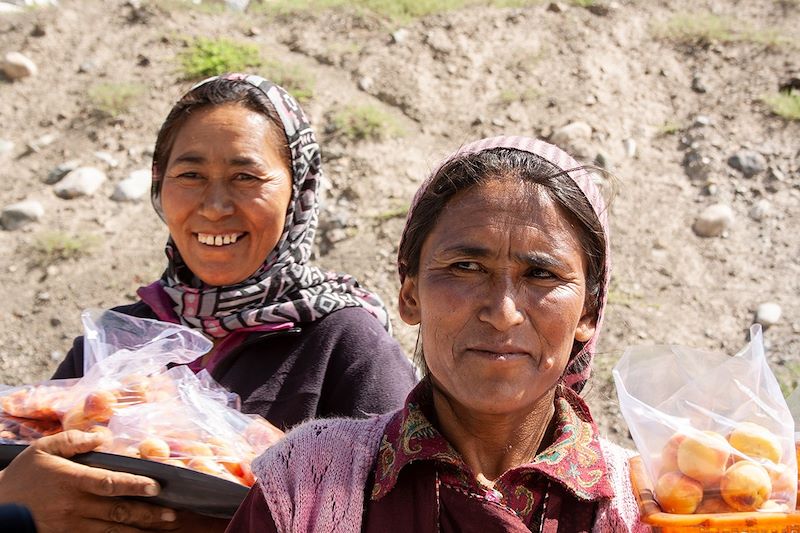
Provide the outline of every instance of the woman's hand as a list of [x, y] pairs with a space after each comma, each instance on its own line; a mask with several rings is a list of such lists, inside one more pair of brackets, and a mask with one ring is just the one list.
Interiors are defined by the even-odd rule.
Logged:
[[0, 473], [0, 503], [19, 503], [28, 507], [33, 515], [39, 533], [62, 531], [133, 533], [144, 530], [172, 530], [177, 528], [175, 511], [148, 503], [118, 498], [118, 496], [154, 496], [161, 490], [157, 482], [146, 477], [85, 466], [67, 459], [75, 455], [91, 451], [104, 442], [101, 435], [73, 430], [40, 439], [26, 449]]

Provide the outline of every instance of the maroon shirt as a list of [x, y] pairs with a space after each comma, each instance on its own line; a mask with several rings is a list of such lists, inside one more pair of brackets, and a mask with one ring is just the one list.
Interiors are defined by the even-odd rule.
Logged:
[[[362, 531], [368, 533], [391, 531], [486, 533], [538, 531], [573, 533], [591, 530], [599, 500], [613, 496], [613, 490], [607, 481], [605, 460], [602, 455], [596, 427], [580, 397], [570, 389], [559, 386], [555, 402], [553, 443], [528, 463], [506, 471], [490, 489], [480, 484], [461, 457], [438, 431], [427, 381], [422, 381], [408, 397], [404, 408], [396, 413], [385, 429], [372, 478], [367, 484]], [[250, 531], [273, 532], [277, 530], [262, 492], [256, 484], [238, 511], [227, 531], [233, 533]]]

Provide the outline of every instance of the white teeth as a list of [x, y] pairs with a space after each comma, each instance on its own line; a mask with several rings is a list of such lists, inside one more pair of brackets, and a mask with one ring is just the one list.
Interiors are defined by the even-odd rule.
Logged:
[[236, 242], [240, 235], [235, 233], [223, 235], [214, 235], [202, 233], [198, 233], [197, 236], [198, 241], [203, 244], [213, 246], [222, 246], [234, 243]]

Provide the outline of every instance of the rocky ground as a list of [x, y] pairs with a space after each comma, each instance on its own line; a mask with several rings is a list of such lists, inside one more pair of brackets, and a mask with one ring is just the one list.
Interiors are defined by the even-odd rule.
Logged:
[[[561, 144], [587, 162], [601, 164], [618, 177], [611, 211], [614, 271], [608, 315], [588, 399], [605, 432], [623, 443], [628, 433], [619, 417], [610, 370], [627, 346], [668, 342], [733, 353], [743, 346], [760, 307], [770, 363], [787, 391], [800, 380], [800, 123], [774, 115], [764, 99], [793, 83], [800, 84], [800, 3], [788, 0], [690, 0], [536, 3], [521, 7], [472, 7], [401, 19], [354, 8], [276, 14], [269, 1], [251, 4], [247, 12], [181, 1], [62, 0], [59, 4], [14, 10], [20, 2], [0, 2], [0, 56], [5, 56], [5, 75], [0, 76], [0, 206], [4, 231], [0, 231], [0, 382], [15, 384], [46, 378], [80, 332], [79, 313], [83, 308], [114, 306], [134, 300], [136, 288], [160, 275], [166, 230], [152, 211], [145, 190], [152, 143], [171, 102], [188, 87], [180, 58], [195, 38], [224, 38], [256, 45], [267, 65], [257, 70], [267, 77], [289, 76], [313, 94], [306, 106], [320, 134], [329, 186], [322, 214], [317, 263], [354, 274], [394, 307], [397, 287], [394, 258], [405, 211], [415, 188], [438, 159], [472, 138], [503, 133], [539, 136]], [[376, 136], [356, 140], [342, 124], [342, 111], [365, 106], [382, 118]], [[417, 335], [394, 316], [395, 332], [410, 353]]]

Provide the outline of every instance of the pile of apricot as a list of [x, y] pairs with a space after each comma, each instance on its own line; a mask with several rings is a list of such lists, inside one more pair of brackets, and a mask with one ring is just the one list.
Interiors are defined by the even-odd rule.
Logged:
[[661, 455], [659, 475], [655, 488], [656, 499], [664, 512], [680, 514], [761, 511], [789, 512], [787, 502], [791, 501], [799, 481], [786, 464], [782, 463], [783, 449], [777, 436], [762, 426], [749, 422], [743, 422], [736, 426], [727, 436], [711, 431], [674, 434], [665, 445]]

